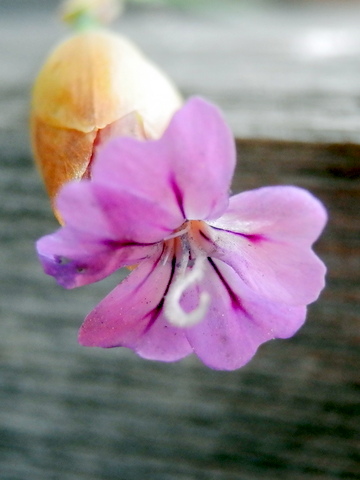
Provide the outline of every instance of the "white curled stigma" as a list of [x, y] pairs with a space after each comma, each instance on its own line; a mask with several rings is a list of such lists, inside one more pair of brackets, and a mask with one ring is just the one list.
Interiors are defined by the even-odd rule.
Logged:
[[197, 257], [191, 270], [187, 272], [188, 258], [184, 255], [181, 264], [178, 269], [177, 277], [169, 289], [164, 304], [164, 313], [166, 317], [173, 326], [185, 328], [193, 326], [201, 321], [204, 317], [209, 307], [210, 301], [210, 296], [208, 292], [202, 292], [200, 293], [198, 306], [190, 312], [185, 312], [180, 305], [181, 298], [185, 291], [192, 285], [202, 280], [204, 276], [204, 268], [203, 268], [206, 257], [202, 256]]

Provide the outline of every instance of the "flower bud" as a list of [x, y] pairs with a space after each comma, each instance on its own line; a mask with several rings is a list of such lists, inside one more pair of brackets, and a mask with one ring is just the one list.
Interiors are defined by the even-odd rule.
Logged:
[[41, 70], [34, 86], [32, 102], [31, 121], [32, 144], [36, 162], [42, 175], [48, 193], [52, 202], [62, 184], [71, 180], [91, 177], [91, 163], [97, 149], [111, 137], [124, 135], [144, 139], [155, 139], [161, 136], [175, 111], [181, 106], [181, 100], [179, 94], [168, 78], [143, 56], [137, 48], [125, 38], [103, 30], [89, 30], [72, 37], [60, 44], [52, 53]]

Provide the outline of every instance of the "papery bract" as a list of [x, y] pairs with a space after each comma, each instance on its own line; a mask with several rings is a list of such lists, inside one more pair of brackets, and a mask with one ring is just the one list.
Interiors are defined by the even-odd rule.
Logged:
[[62, 185], [71, 180], [85, 178], [91, 176], [91, 163], [97, 149], [113, 136], [130, 136], [143, 139], [160, 137], [174, 113], [181, 105], [180, 95], [167, 77], [145, 58], [133, 44], [121, 36], [99, 29], [85, 31], [73, 36], [61, 43], [52, 53], [42, 68], [34, 85], [31, 115], [31, 137], [36, 162], [43, 177], [49, 196], [53, 200]]
[[315, 301], [324, 285], [325, 267], [311, 249], [326, 223], [326, 213], [323, 205], [306, 190], [290, 186], [266, 187], [238, 194], [228, 199], [228, 192], [235, 165], [235, 147], [231, 133], [215, 106], [195, 97], [175, 114], [168, 128], [159, 140], [143, 142], [128, 138], [113, 139], [100, 151], [93, 165], [92, 179], [66, 185], [58, 196], [57, 205], [66, 225], [54, 234], [41, 238], [37, 245], [39, 256], [46, 273], [54, 276], [66, 289], [84, 285], [101, 279], [123, 266], [138, 265], [132, 273], [89, 314], [80, 330], [79, 340], [82, 345], [106, 347], [125, 346], [148, 359], [175, 361], [194, 351], [204, 363], [213, 368], [231, 370], [244, 365], [254, 354], [260, 344], [273, 338], [285, 338], [293, 335], [305, 320], [306, 305]]

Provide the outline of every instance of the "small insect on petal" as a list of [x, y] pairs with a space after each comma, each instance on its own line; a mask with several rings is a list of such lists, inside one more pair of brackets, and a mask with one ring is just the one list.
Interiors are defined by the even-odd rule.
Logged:
[[62, 184], [71, 180], [86, 178], [91, 175], [91, 163], [96, 149], [106, 141], [114, 136], [131, 136], [142, 139], [155, 139], [162, 135], [175, 111], [181, 106], [181, 97], [169, 79], [144, 57], [138, 49], [126, 39], [113, 33], [99, 29], [89, 30], [69, 38], [59, 45], [50, 56], [41, 70], [35, 83], [33, 91], [31, 115], [31, 137], [35, 159], [44, 181], [48, 193], [52, 202]]

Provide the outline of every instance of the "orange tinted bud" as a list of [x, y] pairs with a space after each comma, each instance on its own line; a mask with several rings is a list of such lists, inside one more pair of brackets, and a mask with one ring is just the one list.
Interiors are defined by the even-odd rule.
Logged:
[[102, 30], [96, 30], [82, 33], [70, 38], [61, 44], [54, 50], [41, 70], [34, 86], [31, 117], [31, 132], [34, 155], [50, 197], [52, 201], [60, 188], [67, 181], [91, 176], [91, 162], [97, 148], [111, 137], [122, 135], [131, 136], [144, 139], [157, 138], [161, 136], [175, 111], [181, 106], [181, 98], [169, 79], [144, 57], [137, 48], [124, 38]]

